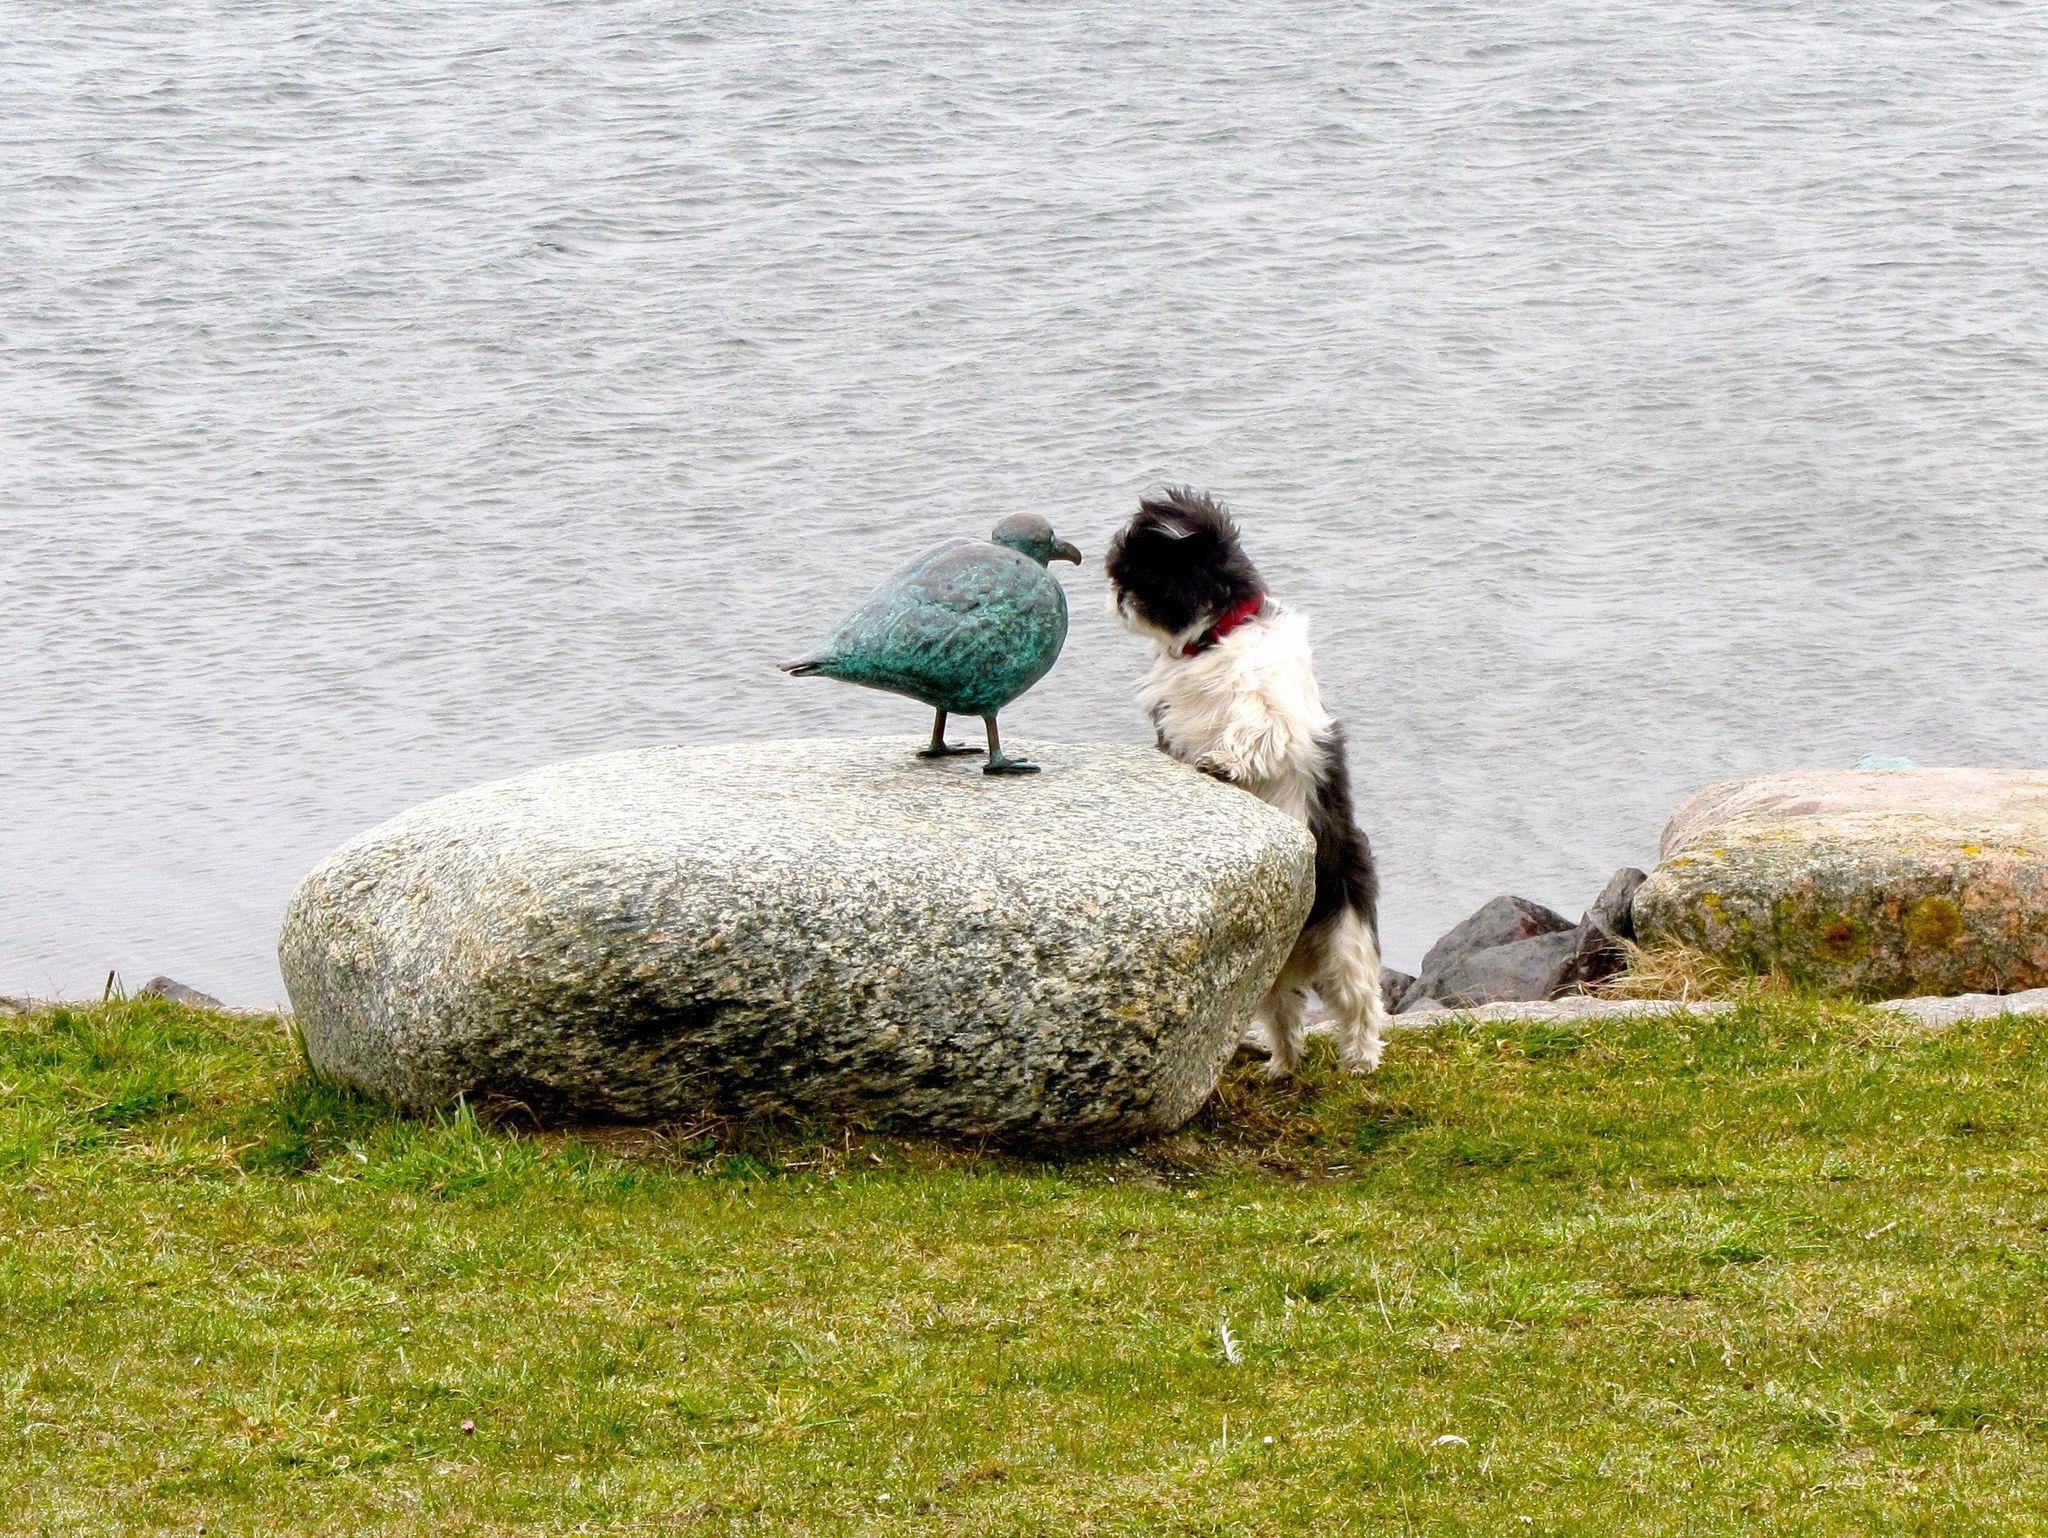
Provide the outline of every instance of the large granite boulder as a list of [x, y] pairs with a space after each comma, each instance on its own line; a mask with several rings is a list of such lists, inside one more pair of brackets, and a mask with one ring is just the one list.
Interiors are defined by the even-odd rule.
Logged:
[[1095, 1144], [1174, 1129], [1202, 1104], [1303, 924], [1313, 892], [1312, 847], [1302, 827], [1245, 792], [1213, 781], [1146, 747], [1045, 745], [1036, 779], [988, 779], [976, 759], [917, 760], [904, 740], [798, 742], [634, 751], [559, 764], [421, 805], [342, 846], [307, 877], [289, 904], [279, 950], [284, 976], [313, 1067], [417, 1111], [495, 1093], [551, 1118], [662, 1119], [703, 1114], [849, 1112], [902, 1128], [1037, 1145]]
[[1755, 969], [1778, 967], [1795, 978], [1834, 991], [1872, 997], [2014, 991], [2048, 985], [2048, 772], [1971, 769], [1786, 772], [1713, 786], [1686, 801], [1665, 829], [1658, 868], [1633, 899], [1634, 922], [1644, 947], [1681, 943]]

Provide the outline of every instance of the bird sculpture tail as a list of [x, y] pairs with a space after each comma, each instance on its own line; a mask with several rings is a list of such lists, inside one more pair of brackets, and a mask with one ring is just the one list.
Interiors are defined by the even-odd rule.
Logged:
[[778, 664], [780, 670], [793, 676], [808, 676], [818, 672], [822, 663], [816, 658], [806, 658]]

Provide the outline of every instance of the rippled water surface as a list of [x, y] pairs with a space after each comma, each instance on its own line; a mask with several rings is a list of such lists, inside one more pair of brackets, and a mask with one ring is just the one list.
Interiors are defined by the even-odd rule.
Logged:
[[[1716, 776], [1884, 753], [1931, 761], [2042, 762], [2048, 729], [2048, 14], [2035, 4], [1617, 3], [886, 5], [0, 4], [0, 991], [77, 992], [163, 970], [241, 1002], [275, 1000], [274, 929], [294, 879], [335, 842], [419, 798], [562, 756], [627, 745], [810, 732], [922, 731], [917, 706], [773, 671], [906, 553], [1034, 507], [1094, 556], [1148, 483], [1185, 478], [1228, 497], [1277, 592], [1313, 615], [1327, 691], [1348, 720], [1397, 963], [1484, 897], [1511, 888], [1578, 912], [1617, 863], [1644, 861], [1676, 800]], [[1140, 656], [1103, 615], [1095, 561], [1069, 577], [1077, 623], [1058, 672], [1005, 718], [1013, 737], [1145, 737], [1129, 698]]]

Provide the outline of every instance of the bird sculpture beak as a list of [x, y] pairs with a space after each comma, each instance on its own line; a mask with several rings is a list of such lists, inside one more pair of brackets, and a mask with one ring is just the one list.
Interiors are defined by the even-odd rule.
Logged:
[[1082, 558], [1081, 554], [1077, 547], [1070, 542], [1062, 541], [1057, 545], [1053, 554], [1053, 558], [1070, 562], [1077, 565], [1081, 564]]

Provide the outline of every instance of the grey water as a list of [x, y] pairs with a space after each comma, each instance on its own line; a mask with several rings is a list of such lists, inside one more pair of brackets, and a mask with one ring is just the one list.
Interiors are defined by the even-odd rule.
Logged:
[[294, 880], [337, 841], [424, 797], [565, 756], [646, 743], [926, 730], [913, 704], [774, 671], [907, 554], [1036, 508], [1092, 558], [1068, 581], [1076, 622], [1059, 669], [1005, 717], [1008, 737], [1147, 739], [1130, 697], [1142, 656], [1103, 611], [1099, 554], [1144, 487], [1186, 480], [1228, 499], [1276, 593], [1309, 614], [1383, 871], [1385, 951], [1405, 963], [1479, 900], [1510, 889], [1578, 913], [1617, 864], [1646, 862], [1676, 802], [1711, 779], [1878, 753], [1929, 762], [2043, 763], [2048, 729], [2048, 15], [2038, 4], [1699, 0], [1427, 0], [1411, 5], [723, 4], [0, 0], [0, 991], [74, 995], [162, 971], [241, 1003], [276, 1002], [275, 927]]

